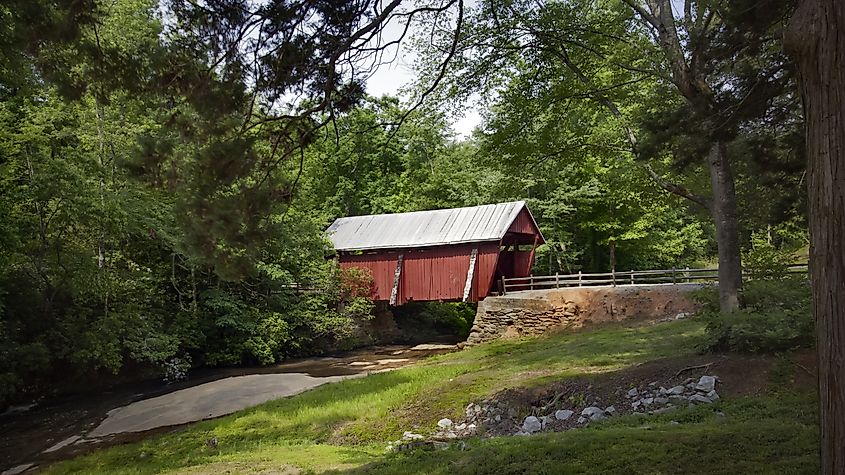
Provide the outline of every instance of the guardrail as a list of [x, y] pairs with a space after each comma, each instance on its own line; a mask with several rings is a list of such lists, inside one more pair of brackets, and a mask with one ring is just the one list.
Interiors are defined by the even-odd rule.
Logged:
[[[510, 291], [539, 290], [567, 287], [596, 286], [608, 285], [615, 286], [646, 284], [668, 284], [718, 282], [718, 268], [712, 268], [692, 269], [688, 268], [678, 269], [671, 269], [615, 272], [603, 273], [595, 273], [559, 274], [544, 276], [530, 276], [526, 277], [502, 278], [500, 282], [500, 289], [503, 295]], [[807, 265], [790, 265], [787, 269], [787, 274], [805, 274], [809, 271]], [[750, 274], [743, 272], [746, 276]]]

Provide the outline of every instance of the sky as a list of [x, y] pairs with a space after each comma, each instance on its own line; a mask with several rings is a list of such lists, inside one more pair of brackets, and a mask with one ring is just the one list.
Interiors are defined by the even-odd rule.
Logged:
[[[368, 94], [375, 97], [386, 95], [397, 96], [403, 99], [407, 99], [407, 95], [402, 94], [401, 89], [412, 84], [416, 78], [413, 69], [414, 54], [405, 47], [401, 47], [395, 61], [381, 65], [367, 81], [366, 88]], [[458, 119], [452, 123], [452, 128], [460, 138], [467, 138], [476, 126], [480, 124], [481, 118], [477, 104], [467, 104], [466, 112], [463, 117]], [[383, 37], [384, 41], [390, 41], [400, 37], [402, 26], [397, 22], [393, 22], [386, 27]], [[410, 30], [412, 35], [414, 29], [413, 24]]]

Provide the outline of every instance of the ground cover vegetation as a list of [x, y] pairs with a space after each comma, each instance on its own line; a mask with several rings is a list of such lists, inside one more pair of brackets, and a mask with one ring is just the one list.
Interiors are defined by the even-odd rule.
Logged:
[[[434, 357], [418, 365], [360, 379], [344, 381], [136, 443], [103, 450], [46, 468], [46, 473], [108, 472], [113, 473], [206, 473], [212, 471], [255, 474], [265, 470], [346, 473], [607, 473], [622, 470], [661, 472], [681, 468], [696, 474], [706, 465], [708, 473], [811, 473], [817, 470], [815, 398], [810, 376], [795, 384], [796, 366], [790, 353], [757, 361], [754, 378], [747, 377], [748, 364], [737, 361], [738, 371], [721, 373], [723, 384], [738, 383], [744, 388], [733, 393], [720, 389], [722, 397], [717, 403], [654, 416], [621, 416], [567, 432], [540, 434], [529, 437], [474, 438], [441, 451], [385, 452], [386, 446], [408, 429], [422, 434], [434, 430], [440, 417], [459, 418], [468, 403], [481, 401], [508, 388], [537, 388], [581, 377], [600, 385], [603, 378], [614, 377], [624, 386], [629, 374], [647, 362], [657, 363], [693, 356], [705, 336], [703, 322], [688, 320], [647, 326], [606, 328], [575, 334], [555, 334], [537, 338], [490, 343], [448, 355]], [[530, 414], [531, 406], [527, 403], [518, 407], [521, 417]], [[740, 358], [729, 354], [721, 359]]]

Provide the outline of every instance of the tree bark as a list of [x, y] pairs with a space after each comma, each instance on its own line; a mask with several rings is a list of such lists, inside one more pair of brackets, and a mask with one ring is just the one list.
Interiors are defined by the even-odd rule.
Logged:
[[810, 263], [817, 341], [820, 412], [820, 445], [821, 459], [820, 472], [824, 474], [845, 474], [845, 32], [845, 4], [840, 0], [802, 0], [799, 4], [784, 36], [788, 53], [797, 61], [805, 118], [810, 233], [811, 237]]
[[710, 174], [712, 194], [709, 208], [715, 224], [718, 250], [719, 264], [718, 274], [719, 278], [719, 289], [720, 311], [727, 313], [734, 312], [739, 306], [739, 294], [742, 284], [742, 273], [737, 206], [734, 181], [726, 151], [726, 144], [717, 141], [712, 144], [707, 157], [707, 162]]

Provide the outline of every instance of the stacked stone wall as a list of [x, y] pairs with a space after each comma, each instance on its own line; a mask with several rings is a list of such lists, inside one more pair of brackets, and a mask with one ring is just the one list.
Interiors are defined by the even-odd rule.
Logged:
[[564, 330], [575, 330], [591, 324], [627, 320], [659, 320], [683, 318], [695, 312], [699, 307], [690, 292], [700, 290], [702, 286], [694, 284], [676, 285], [635, 286], [615, 287], [590, 287], [521, 292], [497, 297], [489, 297], [479, 303], [473, 327], [467, 341], [470, 345], [501, 338], [509, 338], [541, 334], [551, 329]]

